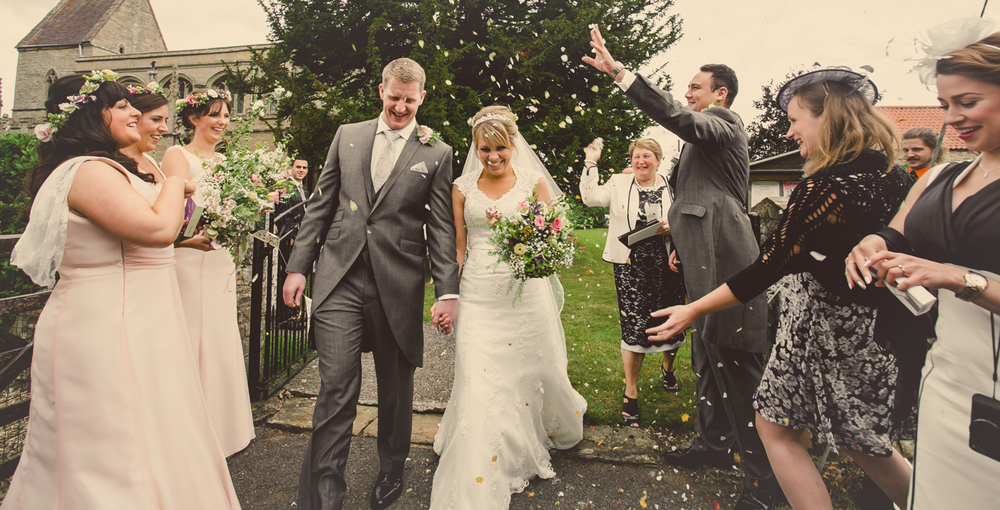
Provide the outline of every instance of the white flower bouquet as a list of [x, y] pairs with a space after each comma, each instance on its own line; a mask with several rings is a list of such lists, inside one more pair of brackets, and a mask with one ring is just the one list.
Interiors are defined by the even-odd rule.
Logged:
[[204, 198], [204, 209], [201, 219], [206, 237], [212, 240], [212, 245], [229, 249], [238, 263], [243, 254], [247, 253], [252, 239], [251, 234], [262, 227], [263, 214], [274, 209], [288, 189], [288, 182], [281, 173], [291, 165], [283, 143], [277, 142], [273, 150], [263, 146], [250, 147], [250, 137], [255, 118], [261, 116], [269, 103], [277, 99], [278, 94], [269, 94], [262, 100], [255, 101], [249, 114], [237, 121], [232, 140], [228, 146], [226, 157], [207, 164], [213, 167], [197, 183], [198, 192]]

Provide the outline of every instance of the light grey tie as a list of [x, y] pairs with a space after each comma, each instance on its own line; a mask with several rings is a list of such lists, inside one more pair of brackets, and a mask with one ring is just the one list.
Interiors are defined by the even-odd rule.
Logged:
[[376, 192], [379, 192], [389, 176], [395, 163], [395, 155], [394, 146], [396, 141], [402, 136], [392, 130], [387, 130], [382, 132], [386, 138], [386, 142], [378, 159], [373, 176], [373, 185]]

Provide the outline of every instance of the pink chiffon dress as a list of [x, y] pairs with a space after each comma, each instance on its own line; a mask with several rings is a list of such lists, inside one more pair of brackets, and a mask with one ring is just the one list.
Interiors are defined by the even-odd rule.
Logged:
[[[244, 449], [255, 436], [241, 336], [237, 319], [236, 268], [229, 250], [223, 249], [207, 252], [190, 248], [176, 248], [175, 253], [179, 285], [190, 338], [199, 367], [205, 399], [223, 451], [229, 456]], [[173, 146], [168, 151], [181, 151], [190, 166], [190, 181], [195, 182], [206, 174], [202, 159], [180, 146]], [[193, 198], [198, 205], [204, 205], [204, 199], [197, 193]]]
[[[1, 508], [5, 510], [137, 510], [240, 509], [224, 455], [212, 427], [184, 321], [176, 279], [172, 247], [148, 248], [122, 241], [81, 216], [69, 212], [65, 245], [56, 285], [36, 325], [31, 373], [31, 399], [27, 432], [21, 458]], [[157, 198], [156, 188], [126, 172], [134, 189], [151, 203]], [[80, 164], [90, 158], [74, 158], [63, 164]]]

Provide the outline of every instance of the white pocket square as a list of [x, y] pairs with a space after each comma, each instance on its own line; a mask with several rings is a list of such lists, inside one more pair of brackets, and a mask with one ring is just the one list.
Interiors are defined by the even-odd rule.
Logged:
[[429, 171], [427, 167], [424, 162], [421, 161], [415, 165], [411, 166], [408, 170], [418, 172], [424, 174], [428, 173]]

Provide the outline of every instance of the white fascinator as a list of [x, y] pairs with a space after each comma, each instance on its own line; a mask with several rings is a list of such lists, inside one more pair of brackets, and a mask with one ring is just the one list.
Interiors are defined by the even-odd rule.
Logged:
[[977, 42], [992, 33], [995, 21], [988, 18], [971, 17], [953, 20], [929, 29], [915, 40], [916, 47], [924, 52], [924, 57], [911, 59], [917, 61], [912, 70], [917, 73], [922, 83], [929, 88], [935, 84], [937, 61], [951, 57], [946, 54]]

